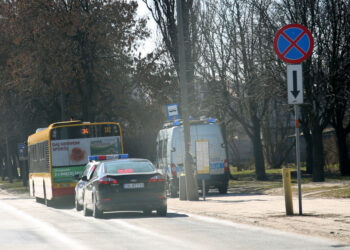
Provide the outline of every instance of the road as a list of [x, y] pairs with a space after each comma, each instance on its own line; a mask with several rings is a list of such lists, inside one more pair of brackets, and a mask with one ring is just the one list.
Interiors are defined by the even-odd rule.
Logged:
[[337, 243], [325, 239], [309, 237], [250, 226], [212, 218], [178, 212], [169, 211], [168, 217], [157, 217], [155, 213], [150, 216], [145, 216], [141, 213], [133, 212], [107, 213], [104, 219], [95, 219], [91, 217], [84, 217], [82, 212], [76, 212], [72, 205], [68, 204], [53, 208], [36, 202], [32, 198], [11, 196], [6, 194], [0, 194], [0, 249], [109, 249], [325, 249], [342, 248]]

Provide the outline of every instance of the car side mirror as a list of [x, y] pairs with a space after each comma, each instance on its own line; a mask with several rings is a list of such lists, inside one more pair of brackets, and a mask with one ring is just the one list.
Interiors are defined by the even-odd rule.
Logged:
[[81, 179], [81, 180], [86, 181], [88, 181], [87, 176], [83, 176]]
[[82, 179], [80, 177], [80, 175], [76, 174], [78, 175], [74, 175], [74, 179], [78, 180]]

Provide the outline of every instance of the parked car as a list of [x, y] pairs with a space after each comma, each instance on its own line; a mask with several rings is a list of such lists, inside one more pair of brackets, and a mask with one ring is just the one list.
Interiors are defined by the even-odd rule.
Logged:
[[143, 159], [120, 159], [120, 154], [118, 159], [109, 159], [105, 156], [98, 156], [90, 157], [90, 163], [94, 166], [90, 176], [82, 177], [81, 181], [86, 181], [83, 191], [83, 208], [85, 217], [92, 214], [95, 218], [102, 217], [104, 212], [111, 211], [136, 211], [140, 210], [147, 214], [151, 214], [154, 209], [159, 216], [166, 216], [167, 212], [167, 200], [166, 195], [165, 180], [164, 176], [160, 174], [149, 160]]

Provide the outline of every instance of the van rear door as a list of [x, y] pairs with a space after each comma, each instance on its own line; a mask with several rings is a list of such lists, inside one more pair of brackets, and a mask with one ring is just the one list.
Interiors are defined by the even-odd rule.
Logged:
[[[224, 174], [224, 162], [226, 158], [225, 148], [223, 146], [223, 138], [219, 126], [216, 124], [202, 124], [194, 126], [194, 130], [191, 130], [191, 136], [193, 140], [192, 142], [192, 146], [195, 147], [195, 140], [208, 140], [209, 148], [209, 153], [210, 175], [217, 175]], [[194, 153], [195, 151], [193, 148], [192, 152]]]

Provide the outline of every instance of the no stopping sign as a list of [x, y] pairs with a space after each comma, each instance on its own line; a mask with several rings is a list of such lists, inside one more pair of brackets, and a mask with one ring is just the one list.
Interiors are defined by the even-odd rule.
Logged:
[[300, 63], [305, 60], [311, 55], [313, 48], [314, 42], [310, 31], [305, 27], [299, 24], [290, 24], [285, 26], [278, 31], [275, 36], [274, 43], [274, 48], [277, 55], [280, 59], [287, 63], [296, 64]]

